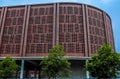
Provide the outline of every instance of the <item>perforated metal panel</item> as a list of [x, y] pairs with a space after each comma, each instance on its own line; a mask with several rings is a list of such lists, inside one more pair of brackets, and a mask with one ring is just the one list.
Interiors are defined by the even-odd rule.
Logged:
[[53, 23], [54, 17], [53, 19], [54, 14], [53, 16], [54, 12], [54, 8], [53, 5], [40, 5], [36, 6], [31, 6], [30, 9], [30, 14], [28, 18], [29, 18], [28, 26], [27, 41], [26, 55], [30, 56], [34, 54], [35, 57], [35, 55], [37, 56], [39, 55], [40, 56], [46, 53], [48, 53], [48, 52], [53, 46]]
[[88, 17], [88, 23], [89, 21], [88, 25], [89, 29], [87, 30], [89, 30], [90, 42], [90, 46], [91, 52], [92, 54], [97, 53], [98, 48], [106, 42], [105, 29], [104, 20], [103, 16], [103, 12], [98, 9], [88, 6], [87, 11], [88, 9], [88, 15], [87, 13]]
[[81, 56], [85, 56], [85, 46], [84, 37], [84, 33], [83, 18], [83, 10], [82, 5], [64, 4], [59, 4], [59, 42], [63, 47], [63, 48], [67, 53], [67, 55], [74, 55], [72, 56], [76, 55], [75, 56], [79, 55]]
[[23, 30], [23, 25], [24, 17], [25, 7], [9, 7], [5, 9], [6, 11], [5, 17], [5, 21], [3, 22], [4, 26], [1, 27], [3, 27], [2, 40], [1, 45], [1, 49], [0, 53], [4, 55], [9, 54], [13, 54], [15, 56], [20, 56], [20, 53], [22, 41], [21, 42]]
[[44, 56], [48, 54], [49, 50], [57, 44], [60, 44], [66, 53], [67, 56], [79, 56], [86, 57], [90, 56], [95, 53], [97, 53], [97, 49], [102, 45], [105, 43], [108, 43], [112, 45], [113, 49], [114, 50], [115, 50], [112, 30], [111, 20], [109, 16], [103, 11], [95, 7], [89, 5], [74, 3], [54, 3], [52, 4], [48, 4], [30, 5], [22, 6], [8, 7], [4, 7], [0, 8], [0, 55], [5, 57], [8, 53], [9, 54], [13, 56]]

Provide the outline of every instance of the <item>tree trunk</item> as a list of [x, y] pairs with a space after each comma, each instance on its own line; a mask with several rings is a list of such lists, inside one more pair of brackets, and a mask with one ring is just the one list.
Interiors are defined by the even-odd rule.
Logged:
[[47, 78], [50, 79], [50, 77]]
[[39, 68], [38, 76], [39, 74], [39, 79], [41, 79], [41, 72]]

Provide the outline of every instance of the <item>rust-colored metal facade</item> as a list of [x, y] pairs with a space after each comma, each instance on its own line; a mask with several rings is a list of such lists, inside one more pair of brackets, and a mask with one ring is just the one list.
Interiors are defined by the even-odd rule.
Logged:
[[110, 17], [103, 11], [95, 7], [89, 5], [74, 3], [53, 3], [49, 4], [29, 5], [22, 6], [4, 7], [0, 7], [0, 57], [6, 56], [8, 54], [14, 57], [23, 57], [21, 56], [28, 57], [38, 57], [47, 55], [47, 54], [49, 50], [50, 49], [57, 44], [61, 44], [66, 53], [66, 56], [71, 56], [88, 57], [97, 52], [98, 47], [99, 47], [105, 43], [109, 43], [113, 48], [113, 50], [115, 50], [113, 37], [112, 26]]

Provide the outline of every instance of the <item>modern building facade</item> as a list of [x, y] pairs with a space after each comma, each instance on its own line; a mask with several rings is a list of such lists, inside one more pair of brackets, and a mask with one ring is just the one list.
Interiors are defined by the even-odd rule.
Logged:
[[[41, 61], [42, 57], [47, 55], [49, 50], [53, 47], [58, 44], [62, 45], [62, 47], [66, 53], [66, 58], [67, 56], [72, 64], [71, 69], [73, 72], [73, 76], [81, 78], [86, 77], [86, 72], [84, 69], [85, 62], [89, 59], [91, 55], [97, 53], [97, 49], [102, 45], [105, 43], [109, 43], [112, 47], [114, 52], [115, 51], [113, 35], [112, 28], [111, 20], [108, 14], [102, 10], [93, 6], [84, 4], [76, 3], [51, 3], [49, 4], [28, 5], [16, 6], [0, 7], [0, 55], [1, 59], [7, 55], [9, 54], [10, 55], [18, 61], [21, 65], [20, 76], [30, 77], [29, 76], [31, 75], [25, 75], [25, 71], [28, 74], [34, 73], [36, 71], [35, 68], [39, 66], [38, 60], [39, 61]], [[30, 65], [36, 65], [31, 68], [32, 67], [28, 67], [28, 63]], [[24, 74], [22, 73], [23, 71], [24, 69]]]

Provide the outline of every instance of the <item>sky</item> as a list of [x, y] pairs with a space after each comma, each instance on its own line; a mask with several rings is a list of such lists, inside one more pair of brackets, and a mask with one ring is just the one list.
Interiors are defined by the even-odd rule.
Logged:
[[103, 10], [108, 13], [111, 18], [112, 22], [113, 33], [114, 35], [114, 40], [115, 44], [116, 52], [120, 53], [120, 0], [0, 0], [0, 7], [7, 6], [21, 5], [30, 4], [39, 4], [46, 3], [61, 2], [71, 2], [82, 3], [91, 5], [99, 8]]

